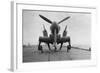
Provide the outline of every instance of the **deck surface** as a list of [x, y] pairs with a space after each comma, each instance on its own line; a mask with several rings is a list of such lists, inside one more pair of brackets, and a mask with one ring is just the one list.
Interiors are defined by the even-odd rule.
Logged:
[[45, 53], [42, 53], [37, 50], [37, 46], [33, 46], [29, 47], [24, 47], [23, 50], [23, 61], [24, 63], [29, 62], [36, 62], [51, 61], [62, 61], [67, 60], [65, 61], [70, 60], [84, 60], [91, 59], [91, 51], [83, 50], [74, 48], [70, 48], [72, 49], [68, 52], [66, 50], [68, 49], [65, 47], [63, 47], [61, 51], [56, 52], [52, 51], [51, 52], [49, 51], [47, 46], [43, 46], [44, 52]]

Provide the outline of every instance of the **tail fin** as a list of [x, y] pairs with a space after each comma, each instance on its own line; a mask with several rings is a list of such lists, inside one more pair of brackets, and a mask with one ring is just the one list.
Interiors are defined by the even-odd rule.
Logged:
[[44, 30], [46, 30], [44, 24], [43, 25]]
[[67, 24], [66, 26], [64, 31], [66, 31], [67, 28]]
[[44, 30], [43, 31], [43, 36], [49, 37], [48, 36], [47, 29], [46, 31], [44, 24], [43, 26]]
[[63, 32], [63, 37], [67, 36], [67, 30], [66, 32], [67, 26], [67, 24]]

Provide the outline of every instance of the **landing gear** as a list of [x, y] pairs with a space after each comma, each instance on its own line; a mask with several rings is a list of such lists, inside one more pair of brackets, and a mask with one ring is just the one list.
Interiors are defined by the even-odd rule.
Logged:
[[43, 53], [43, 48], [40, 44], [42, 43], [40, 42], [39, 41], [38, 50], [42, 52], [40, 53]]
[[43, 53], [43, 49], [41, 45], [39, 45], [38, 48], [39, 52], [40, 50], [42, 54]]
[[61, 43], [60, 47], [60, 51], [61, 50], [63, 43]]
[[48, 45], [49, 50], [51, 50], [49, 42], [47, 45]]
[[71, 46], [70, 37], [68, 43], [69, 45], [67, 47], [67, 51], [68, 53], [70, 49], [71, 51]]
[[71, 48], [71, 42], [70, 37], [66, 36], [68, 37], [64, 37], [60, 39], [60, 43], [61, 43], [59, 50], [61, 50], [63, 43], [66, 43], [67, 41], [68, 45], [67, 47], [67, 51], [68, 53]]
[[67, 51], [68, 53], [71, 48], [71, 45], [68, 45], [67, 47]]

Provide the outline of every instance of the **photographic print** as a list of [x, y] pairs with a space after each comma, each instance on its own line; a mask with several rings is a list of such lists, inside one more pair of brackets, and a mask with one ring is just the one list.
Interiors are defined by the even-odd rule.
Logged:
[[96, 57], [96, 49], [97, 49], [95, 41], [95, 36], [96, 12], [96, 8], [94, 7], [81, 7], [69, 6], [49, 5], [43, 5], [30, 3], [16, 2], [12, 2], [11, 5], [11, 15], [12, 13], [11, 22], [11, 31], [12, 29], [11, 36], [12, 40], [11, 53], [11, 70], [16, 71], [16, 70], [21, 71], [29, 71], [37, 69], [37, 70], [48, 69], [64, 68], [71, 67], [75, 67], [96, 65]]
[[22, 58], [23, 63], [38, 62], [58, 61], [65, 61], [82, 60], [90, 60], [91, 58], [91, 23], [91, 13], [89, 12], [83, 12], [65, 11], [58, 11], [40, 10], [35, 10], [23, 9], [22, 12]]

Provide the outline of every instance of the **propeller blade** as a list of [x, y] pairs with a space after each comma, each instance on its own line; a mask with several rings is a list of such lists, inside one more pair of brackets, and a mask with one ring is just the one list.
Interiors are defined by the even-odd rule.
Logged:
[[59, 22], [57, 23], [59, 24], [66, 20], [70, 18], [70, 16], [65, 18]]
[[51, 21], [45, 17], [41, 15], [39, 15], [40, 17], [49, 23], [52, 24], [52, 21]]

